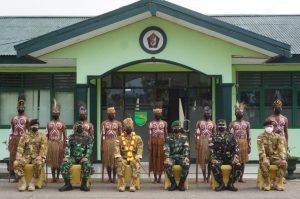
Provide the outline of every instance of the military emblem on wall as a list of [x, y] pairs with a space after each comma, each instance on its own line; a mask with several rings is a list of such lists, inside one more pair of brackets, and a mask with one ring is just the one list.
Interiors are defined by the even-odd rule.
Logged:
[[167, 39], [166, 35], [163, 30], [158, 27], [152, 26], [153, 27], [149, 27], [144, 30], [143, 31], [140, 36], [140, 44], [143, 50], [149, 53], [154, 54], [161, 52], [165, 47], [166, 45]]
[[134, 119], [135, 123], [139, 126], [144, 126], [146, 124], [148, 117], [148, 113], [146, 112], [135, 112], [134, 115]]

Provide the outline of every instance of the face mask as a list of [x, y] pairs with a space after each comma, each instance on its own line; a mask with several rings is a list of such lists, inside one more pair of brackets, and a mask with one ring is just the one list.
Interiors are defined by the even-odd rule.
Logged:
[[110, 120], [112, 120], [116, 117], [112, 114], [108, 114], [108, 119]]
[[86, 117], [85, 115], [80, 115], [80, 120], [83, 121], [87, 118]]
[[33, 133], [34, 131], [34, 133], [38, 131], [38, 128], [37, 127], [32, 127], [31, 129]]
[[209, 120], [211, 116], [209, 115], [211, 114], [204, 114], [204, 119], [208, 120], [208, 118]]
[[57, 120], [59, 117], [58, 115], [53, 115], [53, 117], [52, 115], [53, 119]]
[[227, 129], [224, 127], [220, 127], [218, 128], [220, 132], [223, 132]]
[[243, 118], [243, 114], [239, 113], [236, 113], [236, 118], [238, 119], [242, 119]]
[[21, 114], [25, 113], [24, 112], [24, 109], [18, 109], [18, 113]]
[[127, 134], [129, 134], [133, 131], [132, 130], [131, 128], [126, 128], [126, 130], [125, 130]]
[[153, 117], [157, 120], [160, 120], [161, 118], [161, 116], [160, 115], [156, 115]]
[[281, 112], [281, 108], [275, 108], [274, 111], [275, 114], [280, 114]]
[[265, 130], [267, 133], [272, 133], [273, 131], [273, 127], [266, 127]]

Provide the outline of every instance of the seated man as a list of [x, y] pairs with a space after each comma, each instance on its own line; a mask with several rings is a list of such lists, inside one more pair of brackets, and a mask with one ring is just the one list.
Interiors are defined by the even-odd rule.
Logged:
[[115, 152], [114, 152], [117, 164], [117, 173], [119, 180], [120, 184], [119, 185], [119, 191], [124, 193], [125, 189], [125, 166], [129, 164], [132, 170], [132, 177], [130, 185], [130, 192], [134, 192], [136, 191], [136, 187], [137, 179], [140, 173], [140, 162], [142, 158], [143, 148], [143, 142], [140, 136], [136, 135], [136, 133], [132, 130], [134, 130], [134, 126], [133, 121], [131, 118], [126, 118], [123, 122], [124, 127], [125, 131], [122, 132], [120, 137], [117, 138], [115, 142]]
[[[165, 156], [166, 160], [165, 158], [164, 164], [167, 176], [169, 177], [171, 184], [170, 188], [167, 190], [172, 191], [173, 191], [178, 188], [181, 191], [185, 191], [184, 184], [185, 181], [189, 172], [189, 155], [190, 149], [188, 140], [188, 136], [182, 135], [183, 131], [180, 121], [174, 121], [171, 126], [172, 128], [172, 133], [168, 136], [166, 138], [164, 146]], [[174, 164], [175, 165], [180, 165], [182, 169], [180, 180], [178, 186], [177, 186], [172, 169]]]
[[24, 168], [26, 164], [33, 164], [33, 176], [30, 183], [29, 182], [28, 191], [35, 191], [35, 184], [36, 180], [40, 177], [42, 169], [44, 165], [46, 157], [47, 151], [47, 138], [43, 134], [38, 132], [39, 127], [39, 123], [38, 119], [32, 119], [29, 124], [30, 129], [29, 133], [24, 134], [21, 138], [17, 150], [16, 159], [14, 162], [14, 171], [20, 181], [19, 191], [26, 191], [26, 181], [24, 175]]
[[90, 190], [87, 186], [87, 181], [90, 175], [91, 171], [91, 167], [90, 158], [92, 153], [93, 143], [91, 136], [88, 134], [83, 133], [83, 126], [79, 123], [75, 123], [77, 124], [74, 129], [74, 134], [71, 134], [68, 139], [64, 152], [64, 157], [63, 162], [61, 166], [61, 173], [64, 179], [65, 185], [58, 190], [61, 191], [68, 191], [73, 189], [70, 180], [70, 169], [73, 164], [81, 164], [82, 168], [81, 169], [82, 171], [81, 176], [82, 178], [80, 190], [83, 191], [90, 191]]
[[263, 179], [264, 177], [264, 186], [263, 186], [265, 191], [269, 191], [271, 187], [270, 186], [270, 177], [269, 175], [270, 165], [277, 165], [278, 168], [275, 185], [275, 189], [279, 191], [284, 191], [283, 183], [281, 183], [287, 169], [286, 153], [285, 146], [285, 141], [283, 137], [273, 131], [274, 130], [273, 121], [266, 121], [264, 124], [264, 133], [260, 134], [257, 138], [257, 143], [259, 154], [259, 163]]
[[235, 191], [239, 190], [234, 186], [234, 184], [241, 174], [241, 165], [239, 162], [239, 150], [237, 142], [233, 134], [226, 131], [226, 121], [220, 118], [217, 125], [217, 133], [213, 134], [209, 141], [209, 145], [211, 153], [212, 172], [216, 181], [218, 182], [219, 186], [215, 188], [215, 191], [221, 191], [225, 189], [225, 185], [223, 181], [223, 177], [221, 167], [223, 165], [231, 165], [232, 167], [231, 173], [229, 179], [226, 189], [231, 191]]

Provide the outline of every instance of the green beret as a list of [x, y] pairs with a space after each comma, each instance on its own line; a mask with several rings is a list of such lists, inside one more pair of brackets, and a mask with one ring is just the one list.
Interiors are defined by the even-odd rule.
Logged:
[[181, 122], [178, 120], [176, 120], [172, 122], [171, 126], [172, 128], [176, 126], [181, 126]]

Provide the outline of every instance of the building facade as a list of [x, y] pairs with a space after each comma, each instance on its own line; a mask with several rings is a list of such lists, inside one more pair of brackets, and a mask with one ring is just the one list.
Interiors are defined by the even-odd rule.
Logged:
[[[300, 137], [298, 133], [300, 126], [300, 67], [300, 16], [207, 16], [165, 1], [153, 0], [142, 0], [102, 15], [94, 17], [0, 17], [0, 24], [3, 28], [0, 35], [0, 141], [5, 142], [8, 138], [11, 118], [16, 112], [17, 95], [21, 92], [26, 93], [26, 113], [32, 118], [39, 118], [43, 128], [51, 117], [51, 99], [55, 97], [62, 104], [61, 119], [67, 123], [70, 134], [73, 122], [78, 119], [78, 105], [81, 100], [87, 103], [89, 120], [95, 125], [95, 138], [94, 155], [96, 160], [101, 160], [100, 147], [101, 122], [106, 119], [106, 108], [111, 101], [116, 107], [118, 121], [128, 116], [134, 118], [136, 132], [140, 134], [146, 145], [148, 122], [153, 119], [152, 109], [155, 102], [160, 101], [163, 106], [163, 118], [170, 123], [176, 119], [188, 119], [190, 123], [190, 143], [194, 147], [194, 139], [193, 135], [196, 121], [203, 117], [202, 109], [206, 104], [213, 108], [213, 119], [225, 118], [228, 123], [234, 119], [233, 106], [237, 100], [247, 103], [246, 118], [251, 122], [253, 147], [249, 160], [258, 160], [256, 145], [256, 136], [262, 132], [262, 125], [265, 119], [272, 111], [272, 103], [277, 96], [283, 100], [283, 113], [289, 118], [289, 146], [293, 148]], [[5, 149], [5, 144], [0, 144], [0, 159], [7, 157], [8, 153]], [[144, 147], [144, 161], [147, 161], [147, 147]], [[299, 155], [300, 149], [295, 148], [292, 152]], [[192, 159], [196, 151], [192, 150]]]

